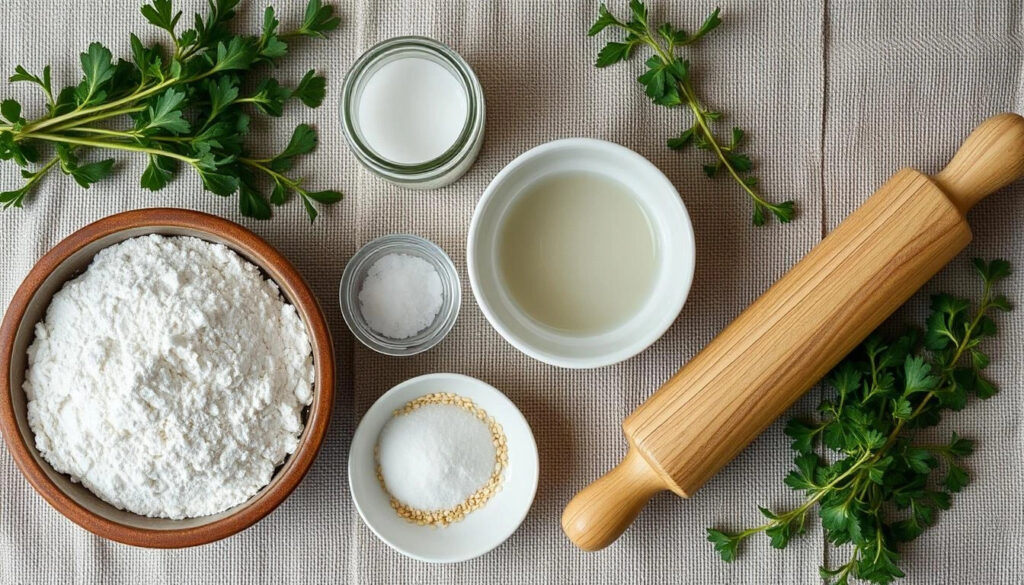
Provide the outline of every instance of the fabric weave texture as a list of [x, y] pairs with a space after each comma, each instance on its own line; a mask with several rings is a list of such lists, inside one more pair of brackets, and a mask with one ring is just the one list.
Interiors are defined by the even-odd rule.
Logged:
[[[797, 200], [798, 218], [790, 225], [753, 228], [746, 196], [724, 176], [709, 181], [702, 173], [706, 152], [671, 152], [664, 141], [690, 124], [686, 112], [653, 106], [636, 82], [641, 59], [598, 71], [592, 61], [608, 37], [586, 38], [598, 2], [530, 0], [365, 0], [335, 2], [344, 23], [328, 42], [298, 40], [274, 76], [291, 85], [311, 66], [328, 76], [328, 99], [317, 111], [291, 104], [282, 119], [256, 124], [257, 148], [283, 147], [295, 123], [312, 123], [321, 134], [318, 149], [298, 166], [315, 189], [340, 188], [347, 196], [310, 225], [298, 201], [276, 210], [273, 221], [241, 219], [235, 201], [204, 192], [196, 175], [184, 171], [166, 190], [154, 194], [138, 187], [144, 159], [117, 155], [115, 175], [85, 191], [60, 174], [48, 178], [23, 209], [0, 212], [0, 298], [5, 306], [35, 261], [59, 240], [89, 222], [123, 210], [156, 206], [195, 208], [240, 222], [265, 238], [293, 262], [310, 283], [329, 319], [339, 360], [335, 416], [322, 451], [304, 482], [279, 509], [250, 529], [230, 539], [190, 550], [154, 551], [127, 547], [92, 536], [51, 509], [22, 478], [6, 449], [0, 448], [0, 585], [91, 584], [467, 583], [706, 584], [818, 583], [818, 565], [842, 563], [849, 550], [827, 548], [817, 523], [783, 552], [770, 549], [766, 538], [752, 538], [736, 563], [721, 563], [705, 540], [705, 527], [739, 528], [760, 521], [756, 506], [791, 506], [798, 497], [781, 483], [792, 462], [781, 419], [689, 500], [659, 494], [617, 544], [597, 554], [576, 551], [559, 529], [560, 511], [575, 492], [617, 463], [626, 449], [621, 420], [896, 171], [906, 165], [936, 173], [975, 124], [999, 111], [1024, 111], [1024, 5], [1017, 1], [739, 0], [722, 2], [724, 24], [689, 53], [698, 92], [709, 105], [726, 113], [721, 130], [742, 126], [766, 197]], [[465, 240], [474, 205], [491, 178], [519, 153], [547, 141], [576, 135], [623, 143], [653, 161], [676, 184], [691, 214], [697, 239], [697, 267], [693, 290], [675, 325], [647, 351], [617, 366], [587, 372], [548, 367], [516, 351], [489, 326], [472, 298], [465, 267]], [[446, 370], [480, 378], [507, 393], [530, 421], [540, 450], [541, 476], [537, 499], [523, 526], [502, 546], [477, 560], [448, 566], [421, 564], [391, 551], [364, 526], [350, 501], [346, 475], [348, 443], [360, 416], [387, 389], [411, 376]], [[381, 40], [405, 33], [431, 36], [460, 52], [477, 72], [485, 92], [488, 113], [485, 143], [476, 165], [456, 184], [436, 191], [412, 192], [387, 183], [360, 167], [341, 137], [337, 99], [345, 71], [360, 53]], [[999, 319], [1001, 334], [988, 345], [994, 360], [988, 372], [1003, 392], [946, 417], [939, 436], [954, 429], [976, 441], [976, 452], [966, 461], [973, 481], [924, 536], [904, 548], [905, 585], [1012, 584], [1024, 581], [1024, 307]], [[360, 244], [392, 232], [416, 233], [437, 243], [452, 256], [463, 280], [464, 307], [453, 333], [437, 348], [413, 358], [385, 358], [353, 342], [336, 303], [343, 266]], [[118, 56], [128, 56], [130, 30], [149, 43], [162, 35], [138, 14], [138, 0], [5, 0], [0, 27], [0, 71], [53, 65], [55, 86], [78, 82], [78, 53], [100, 40]], [[922, 323], [931, 291], [974, 292], [970, 257], [1007, 257], [1019, 271], [1004, 286], [1010, 299], [1024, 306], [1024, 181], [984, 201], [969, 216], [976, 240], [890, 322]], [[693, 31], [717, 3], [650, 1], [652, 15]], [[251, 0], [239, 9], [238, 30], [257, 31], [267, 0]], [[18, 97], [34, 117], [43, 107], [31, 87], [4, 84], [3, 96]], [[275, 1], [285, 30], [296, 23], [305, 2]], [[788, 413], [812, 412], [823, 391], [817, 387]], [[2, 191], [19, 181], [13, 165], [0, 165]], [[206, 7], [201, 0], [175, 1], [188, 14]], [[625, 0], [614, 0], [611, 8], [624, 12]]]

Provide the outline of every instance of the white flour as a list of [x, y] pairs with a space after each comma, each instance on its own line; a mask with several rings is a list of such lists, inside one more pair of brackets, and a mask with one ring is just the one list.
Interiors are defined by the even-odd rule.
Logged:
[[294, 307], [283, 301], [275, 284], [264, 279], [258, 269], [224, 246], [193, 238], [152, 235], [129, 240], [100, 251], [84, 274], [66, 284], [54, 297], [28, 351], [29, 365], [24, 386], [28, 399], [28, 419], [41, 454], [58, 471], [69, 475], [108, 503], [141, 515], [180, 518], [214, 514], [246, 501], [269, 482], [276, 466], [295, 449], [303, 427], [301, 412], [312, 400], [313, 370], [310, 341]]

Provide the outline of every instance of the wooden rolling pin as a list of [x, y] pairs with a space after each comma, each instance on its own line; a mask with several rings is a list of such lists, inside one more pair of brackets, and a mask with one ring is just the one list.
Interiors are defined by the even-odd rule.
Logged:
[[575, 544], [585, 550], [599, 550], [616, 540], [655, 493], [668, 489], [686, 498], [723, 467], [967, 245], [972, 235], [963, 215], [982, 198], [1024, 175], [1024, 118], [1007, 112], [984, 121], [967, 139], [946, 168], [933, 177], [908, 168], [897, 173], [622, 423], [630, 447], [621, 464], [575, 495], [562, 515], [562, 529]]

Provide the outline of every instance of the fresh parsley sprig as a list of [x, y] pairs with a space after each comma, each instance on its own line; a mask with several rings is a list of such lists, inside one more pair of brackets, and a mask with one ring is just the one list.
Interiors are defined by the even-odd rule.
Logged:
[[[317, 133], [308, 125], [297, 126], [286, 148], [274, 157], [256, 158], [244, 144], [252, 112], [281, 117], [286, 104], [294, 99], [310, 107], [319, 107], [325, 96], [326, 80], [311, 69], [294, 88], [284, 87], [271, 76], [254, 83], [260, 64], [273, 64], [288, 53], [288, 42], [297, 37], [324, 38], [341, 23], [331, 6], [309, 0], [302, 23], [293, 31], [281, 33], [274, 8], [266, 7], [260, 36], [233, 35], [228, 25], [240, 0], [208, 0], [208, 14], [195, 14], [192, 27], [181, 31], [182, 12], [174, 9], [171, 0], [154, 0], [140, 8], [145, 20], [168, 33], [170, 46], [146, 45], [134, 34], [130, 36], [132, 60], [114, 60], [110, 51], [99, 43], [92, 43], [80, 59], [84, 76], [79, 84], [54, 92], [49, 65], [37, 76], [19, 65], [10, 81], [38, 85], [46, 100], [46, 114], [32, 121], [23, 118], [21, 104], [9, 98], [0, 104], [0, 160], [12, 160], [21, 167], [25, 181], [20, 188], [0, 193], [0, 202], [5, 208], [22, 206], [26, 197], [51, 169], [59, 169], [85, 188], [111, 174], [114, 159], [85, 164], [80, 162], [81, 153], [90, 149], [134, 152], [146, 156], [149, 162], [140, 180], [141, 186], [154, 191], [164, 188], [183, 164], [198, 173], [206, 189], [222, 197], [238, 193], [241, 215], [262, 219], [271, 217], [271, 205], [283, 205], [292, 192], [300, 198], [311, 221], [319, 214], [313, 203], [332, 204], [343, 197], [337, 190], [311, 191], [303, 187], [303, 179], [289, 176], [293, 159], [314, 150]], [[39, 166], [40, 146], [52, 146], [53, 156]], [[269, 198], [262, 192], [263, 184], [272, 185]], [[251, 93], [242, 89], [255, 86]]]
[[[784, 548], [793, 537], [803, 533], [815, 506], [829, 542], [833, 545], [851, 545], [849, 560], [836, 567], [819, 569], [825, 582], [846, 585], [853, 578], [885, 585], [905, 575], [899, 567], [898, 544], [912, 540], [935, 522], [937, 513], [950, 507], [952, 494], [962, 491], [970, 477], [958, 460], [972, 453], [973, 443], [954, 432], [947, 443], [919, 443], [914, 430], [937, 425], [944, 410], [962, 410], [972, 394], [984, 400], [996, 394], [996, 388], [982, 373], [990, 361], [979, 345], [997, 332], [992, 312], [1012, 310], [1007, 297], [996, 294], [995, 286], [1012, 272], [1009, 263], [1001, 259], [990, 262], [974, 259], [974, 266], [983, 283], [979, 302], [972, 308], [970, 301], [947, 294], [934, 295], [923, 341], [924, 352], [918, 350], [920, 335], [913, 329], [890, 341], [875, 333], [833, 371], [827, 381], [836, 394], [820, 403], [820, 420], [791, 419], [785, 430], [796, 453], [795, 468], [784, 480], [787, 486], [804, 494], [804, 503], [791, 510], [778, 512], [760, 508], [768, 522], [737, 532], [708, 529], [708, 539], [726, 562], [735, 559], [741, 542], [754, 534], [765, 532], [774, 548]], [[835, 463], [826, 463], [814, 450], [819, 443], [837, 455]]]
[[671, 108], [685, 105], [691, 112], [694, 120], [692, 126], [668, 141], [668, 146], [677, 151], [692, 145], [699, 149], [711, 152], [715, 157], [715, 163], [704, 165], [704, 171], [710, 178], [723, 171], [735, 180], [751, 199], [754, 205], [753, 224], [760, 226], [765, 224], [769, 212], [784, 223], [791, 221], [795, 213], [794, 202], [772, 203], [757, 192], [757, 177], [748, 174], [754, 169], [751, 159], [739, 150], [745, 135], [741, 129], [733, 127], [729, 142], [718, 140], [711, 129], [712, 123], [721, 119], [722, 114], [707, 107], [698, 98], [689, 73], [690, 62], [680, 59], [677, 50], [697, 42], [721, 23], [719, 9], [715, 9], [693, 35], [668, 23], [655, 27], [649, 22], [647, 7], [639, 0], [630, 0], [631, 19], [624, 21], [611, 14], [603, 3], [600, 7], [598, 19], [589, 30], [587, 35], [594, 36], [609, 27], [625, 30], [624, 40], [608, 42], [599, 53], [596, 62], [596, 67], [606, 67], [629, 58], [638, 47], [648, 46], [654, 53], [646, 62], [646, 70], [638, 79], [654, 103]]

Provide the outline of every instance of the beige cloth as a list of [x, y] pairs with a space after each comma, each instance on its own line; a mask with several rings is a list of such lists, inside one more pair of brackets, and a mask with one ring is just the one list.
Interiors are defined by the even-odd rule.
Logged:
[[[323, 450], [305, 481], [280, 508], [253, 528], [225, 541], [186, 551], [152, 551], [125, 547], [90, 535], [48, 507], [19, 474], [6, 450], [0, 448], [0, 584], [190, 583], [589, 583], [816, 583], [818, 564], [844, 558], [848, 552], [827, 550], [818, 526], [781, 553], [756, 537], [731, 566], [718, 561], [704, 537], [705, 526], [739, 527], [760, 521], [756, 505], [791, 505], [797, 497], [781, 484], [792, 457], [777, 423], [689, 501], [660, 494], [619, 543], [595, 555], [574, 550], [558, 528], [561, 509], [575, 491], [610, 467], [625, 453], [619, 421], [896, 170], [906, 164], [935, 172], [973, 125], [999, 110], [1022, 111], [1022, 5], [1018, 2], [890, 2], [755, 0], [724, 3], [724, 25], [690, 54], [699, 93], [745, 131], [767, 196], [798, 201], [799, 217], [791, 226], [750, 227], [750, 204], [729, 180], [703, 178], [703, 153], [669, 151], [663, 141], [689, 123], [685, 113], [652, 106], [635, 80], [640, 62], [597, 71], [591, 63], [606, 37], [588, 39], [584, 33], [596, 14], [597, 2], [370, 0], [338, 3], [344, 24], [328, 43], [300, 41], [276, 76], [293, 84], [310, 65], [328, 74], [330, 98], [315, 112], [293, 106], [265, 137], [279, 145], [298, 121], [312, 122], [320, 131], [320, 148], [301, 165], [317, 188], [341, 188], [348, 196], [310, 227], [298, 203], [276, 211], [274, 221], [241, 220], [235, 203], [201, 191], [196, 176], [186, 173], [159, 195], [139, 190], [140, 159], [120, 155], [114, 177], [84, 192], [64, 176], [49, 177], [24, 209], [0, 213], [0, 296], [5, 304], [34, 262], [58, 240], [92, 220], [123, 210], [149, 206], [192, 207], [242, 222], [277, 246], [308, 279], [326, 311], [337, 343], [339, 381], [336, 414]], [[465, 238], [474, 203], [493, 175], [518, 153], [547, 140], [572, 136], [593, 136], [624, 144], [651, 159], [678, 187], [692, 216], [699, 247], [694, 289], [675, 326], [645, 353], [616, 367], [582, 372], [551, 368], [519, 354], [489, 327], [471, 296], [465, 271]], [[361, 522], [350, 501], [345, 473], [348, 442], [361, 413], [385, 390], [406, 378], [439, 370], [476, 376], [505, 391], [530, 421], [541, 452], [541, 481], [536, 501], [523, 526], [502, 546], [478, 560], [450, 566], [431, 566], [405, 558], [379, 542]], [[386, 183], [363, 170], [343, 145], [336, 102], [344, 72], [362, 50], [387, 37], [411, 33], [428, 35], [456, 48], [474, 67], [487, 94], [487, 138], [478, 162], [460, 183], [434, 192], [410, 192]], [[906, 584], [1019, 583], [1024, 579], [1024, 425], [1024, 313], [1024, 308], [1001, 320], [990, 373], [1004, 391], [986, 403], [974, 403], [945, 423], [978, 441], [968, 465], [974, 481], [924, 536], [905, 549]], [[359, 244], [390, 232], [416, 232], [440, 244], [459, 266], [466, 300], [457, 326], [442, 346], [412, 359], [383, 358], [352, 342], [335, 300], [341, 271]], [[79, 76], [77, 54], [95, 39], [126, 57], [129, 31], [159, 38], [138, 13], [136, 0], [5, 0], [0, 26], [0, 66], [6, 73], [21, 63], [34, 72], [51, 62], [56, 80], [65, 85]], [[1006, 286], [1011, 298], [1024, 305], [1024, 182], [981, 204], [971, 217], [977, 240], [926, 289], [969, 292], [975, 283], [967, 260], [973, 255], [1009, 257], [1020, 271]], [[651, 1], [653, 14], [694, 30], [715, 3]], [[928, 299], [920, 293], [893, 322], [920, 322]], [[265, 1], [254, 0], [239, 11], [248, 31], [256, 29]], [[278, 1], [286, 28], [295, 22], [304, 1]], [[6, 189], [18, 181], [10, 163], [1, 165], [0, 184]], [[821, 396], [817, 389], [794, 408], [808, 412]], [[4, 85], [3, 95], [28, 96], [31, 88]]]

